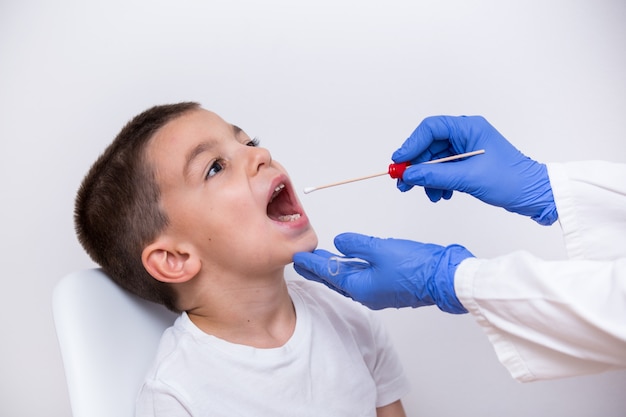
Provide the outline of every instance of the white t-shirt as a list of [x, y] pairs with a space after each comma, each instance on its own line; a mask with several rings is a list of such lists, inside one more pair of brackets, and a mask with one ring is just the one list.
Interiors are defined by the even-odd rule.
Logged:
[[207, 334], [196, 327], [184, 312], [163, 335], [155, 361], [138, 396], [136, 417], [153, 416], [173, 417], [182, 416], [248, 416], [253, 417], [312, 416], [376, 416], [376, 408], [396, 401], [408, 392], [408, 383], [398, 358], [381, 324], [369, 310], [317, 283], [305, 281], [288, 281], [288, 289], [295, 308], [297, 319], [293, 335], [285, 345], [279, 348], [263, 349], [231, 343]]

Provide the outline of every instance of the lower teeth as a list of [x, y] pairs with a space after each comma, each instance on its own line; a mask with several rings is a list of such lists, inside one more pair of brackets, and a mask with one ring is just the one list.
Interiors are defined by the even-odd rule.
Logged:
[[286, 215], [282, 215], [278, 217], [278, 220], [284, 222], [291, 222], [296, 220], [300, 218], [300, 214], [296, 213], [297, 214]]

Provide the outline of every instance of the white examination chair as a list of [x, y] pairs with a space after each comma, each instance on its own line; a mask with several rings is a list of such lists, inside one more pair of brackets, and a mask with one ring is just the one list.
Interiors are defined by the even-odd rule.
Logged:
[[134, 401], [142, 381], [154, 356], [162, 331], [171, 325], [177, 316], [164, 307], [141, 299], [120, 288], [99, 269], [87, 269], [67, 275], [56, 286], [53, 293], [53, 315], [64, 366], [73, 417], [132, 417], [134, 413]]

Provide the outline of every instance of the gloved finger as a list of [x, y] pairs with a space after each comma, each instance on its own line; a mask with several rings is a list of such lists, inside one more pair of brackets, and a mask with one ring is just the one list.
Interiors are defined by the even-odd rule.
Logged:
[[[452, 147], [448, 140], [434, 140], [430, 145], [430, 146], [418, 155], [410, 160], [410, 164], [418, 164], [432, 160], [447, 157], [453, 155], [457, 153]], [[403, 160], [398, 162], [404, 162]]]
[[320, 282], [323, 281], [327, 282], [336, 280], [330, 278], [342, 274], [360, 272], [365, 269], [369, 268], [369, 263], [359, 260], [354, 260], [336, 255], [328, 251], [319, 248], [312, 253], [308, 252], [300, 252], [295, 254], [293, 260], [295, 270], [306, 278]]
[[[433, 202], [437, 202], [441, 198], [448, 200], [453, 196], [453, 190], [440, 190], [429, 188], [425, 188], [425, 191], [429, 199]], [[406, 183], [398, 178], [397, 187], [401, 192], [405, 192], [410, 190], [414, 187], [411, 185]]]
[[335, 286], [330, 282], [323, 277], [316, 274], [312, 272], [307, 269], [301, 267], [297, 264], [294, 263], [294, 268], [297, 273], [306, 279], [317, 282], [323, 284], [330, 289], [339, 293], [347, 297], [351, 297], [348, 293], [342, 289]]
[[325, 282], [324, 277], [322, 277], [308, 269], [308, 268], [301, 266], [303, 264], [299, 264], [295, 263], [293, 265], [294, 269], [298, 274], [307, 279], [313, 281], [320, 282], [325, 284]]
[[328, 275], [327, 268], [329, 258], [336, 257], [337, 255], [322, 249], [318, 249], [313, 252], [297, 252], [293, 257], [294, 266], [308, 271], [311, 273], [321, 277], [324, 277]]
[[315, 252], [323, 252], [320, 257], [316, 253], [302, 252], [294, 254], [294, 268], [298, 274], [309, 280], [321, 283], [325, 285], [329, 288], [343, 295], [354, 299], [352, 295], [356, 282], [352, 279], [355, 274], [360, 275], [371, 267], [368, 263], [361, 261], [354, 261], [349, 258], [345, 258], [334, 255], [327, 251], [319, 250]]
[[372, 268], [369, 263], [362, 261], [354, 261], [349, 258], [332, 257], [328, 259], [327, 267], [329, 275], [323, 278], [324, 283], [330, 288], [342, 294], [358, 301], [358, 297], [364, 277], [368, 277], [370, 272], [368, 270]]
[[437, 202], [443, 197], [443, 193], [445, 191], [440, 189], [434, 188], [430, 188], [428, 187], [424, 189], [426, 194], [432, 203], [433, 202]]
[[315, 255], [328, 259], [328, 258], [333, 257], [340, 256], [340, 255], [333, 253], [324, 249], [315, 249], [312, 253]]
[[402, 180], [408, 184], [415, 185], [442, 190], [453, 190], [466, 191], [467, 188], [464, 181], [468, 176], [468, 172], [471, 172], [471, 166], [475, 165], [472, 160], [464, 160], [466, 161], [450, 162], [439, 164], [413, 165], [407, 167], [403, 175]]
[[[423, 120], [409, 137], [392, 155], [393, 162], [402, 162], [416, 159], [424, 151], [437, 141], [442, 141], [435, 145], [435, 149], [431, 149], [433, 153], [437, 153], [448, 146], [447, 140], [450, 136], [448, 126], [445, 122], [446, 116], [431, 116]], [[422, 159], [423, 162], [428, 159]]]
[[300, 275], [306, 279], [324, 284], [331, 289], [336, 291], [347, 296], [346, 292], [334, 285], [326, 278], [334, 276], [329, 268], [329, 260], [337, 257], [336, 255], [324, 250], [317, 250], [313, 253], [307, 252], [299, 252], [295, 254], [293, 258], [295, 271]]
[[413, 186], [409, 184], [408, 184], [400, 179], [398, 179], [397, 182], [397, 187], [401, 192], [405, 192], [408, 191], [413, 188]]
[[359, 258], [376, 265], [380, 258], [386, 256], [380, 249], [380, 244], [383, 240], [383, 239], [356, 233], [343, 233], [336, 236], [334, 240], [334, 244], [338, 250], [348, 257], [355, 258]]

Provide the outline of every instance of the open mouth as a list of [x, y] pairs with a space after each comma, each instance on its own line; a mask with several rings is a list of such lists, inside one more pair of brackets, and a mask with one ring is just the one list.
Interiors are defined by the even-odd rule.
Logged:
[[298, 220], [301, 216], [299, 207], [295, 202], [291, 194], [284, 183], [280, 183], [274, 190], [270, 198], [267, 208], [267, 216], [273, 220], [281, 222], [292, 222]]

